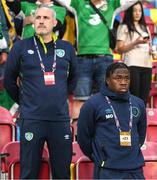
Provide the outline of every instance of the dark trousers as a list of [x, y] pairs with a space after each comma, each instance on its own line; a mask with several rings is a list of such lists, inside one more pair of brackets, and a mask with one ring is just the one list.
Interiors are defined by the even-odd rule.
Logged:
[[152, 69], [151, 68], [147, 68], [134, 66], [131, 66], [129, 67], [130, 71], [130, 76], [131, 74], [130, 80], [131, 78], [130, 85], [130, 90], [131, 94], [132, 94], [142, 99], [145, 103], [146, 106], [148, 100], [149, 94], [150, 89], [151, 85]]
[[55, 179], [70, 179], [70, 166], [72, 155], [72, 140], [70, 126], [70, 122], [57, 122], [43, 121], [31, 120], [25, 119], [27, 120], [20, 120], [20, 159], [21, 171], [20, 178], [23, 179], [38, 179], [39, 174], [40, 170], [42, 153], [44, 144], [46, 141], [48, 146], [50, 158], [50, 162], [52, 174], [52, 178]]
[[137, 180], [142, 179], [144, 180], [145, 178], [143, 174], [143, 170], [142, 168], [131, 170], [118, 170], [112, 169], [100, 168], [95, 166], [94, 169], [94, 179], [103, 179], [105, 180], [110, 179], [114, 180], [127, 179]]

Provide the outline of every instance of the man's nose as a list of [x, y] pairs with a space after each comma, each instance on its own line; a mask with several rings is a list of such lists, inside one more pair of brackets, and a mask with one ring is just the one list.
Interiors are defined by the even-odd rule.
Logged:
[[44, 18], [40, 18], [40, 21], [39, 22], [43, 24], [44, 22]]
[[128, 79], [124, 78], [121, 79], [121, 84], [128, 84]]

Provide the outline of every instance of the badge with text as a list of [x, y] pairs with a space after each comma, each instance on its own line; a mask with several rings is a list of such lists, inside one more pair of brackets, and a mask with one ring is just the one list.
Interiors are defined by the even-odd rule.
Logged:
[[131, 146], [131, 132], [130, 131], [126, 132], [125, 131], [121, 131], [120, 134], [120, 146]]
[[46, 86], [50, 85], [54, 85], [55, 83], [55, 77], [54, 72], [44, 72], [44, 78], [45, 84]]

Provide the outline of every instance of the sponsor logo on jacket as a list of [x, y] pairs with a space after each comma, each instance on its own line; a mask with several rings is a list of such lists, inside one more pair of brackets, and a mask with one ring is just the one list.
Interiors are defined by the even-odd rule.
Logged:
[[106, 109], [105, 111], [106, 115], [105, 114], [106, 119], [112, 119], [114, 117], [113, 114], [112, 109], [108, 108], [110, 109]]

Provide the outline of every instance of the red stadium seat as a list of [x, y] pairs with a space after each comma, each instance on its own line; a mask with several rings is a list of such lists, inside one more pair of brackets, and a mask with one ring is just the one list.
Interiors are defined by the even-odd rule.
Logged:
[[152, 108], [157, 108], [157, 82], [155, 81], [156, 82], [152, 82], [151, 85], [151, 89], [149, 95], [149, 107]]
[[154, 179], [157, 179], [157, 143], [153, 142], [145, 142], [147, 143], [143, 145], [142, 148], [141, 147], [144, 157], [145, 161], [145, 165], [143, 169], [144, 171], [144, 175], [146, 179], [147, 180], [152, 179], [156, 180]]
[[148, 108], [146, 109], [147, 113], [147, 119], [148, 123], [146, 124], [148, 124], [147, 129], [147, 133], [146, 140], [149, 141], [156, 142], [157, 144], [157, 109], [152, 109]]
[[147, 131], [147, 136], [146, 137], [147, 141], [149, 141], [156, 142], [157, 144], [157, 124], [148, 124]]
[[156, 124], [157, 120], [157, 109], [153, 108], [146, 108], [147, 117], [148, 123], [149, 124]]
[[93, 179], [93, 163], [88, 157], [84, 155], [80, 148], [78, 143], [76, 142], [74, 142], [73, 145], [73, 155], [71, 167], [71, 179]]
[[156, 180], [157, 178], [157, 162], [145, 162], [145, 165], [143, 169], [144, 171], [144, 175], [146, 180], [150, 180], [151, 179]]
[[[6, 145], [3, 149], [2, 153], [8, 153], [9, 155], [9, 156], [2, 159], [2, 170], [4, 173], [8, 173], [8, 179], [14, 179], [18, 180], [20, 175], [20, 159], [19, 155], [20, 151], [20, 145], [18, 141], [14, 141], [16, 142], [11, 142]], [[42, 164], [40, 173], [39, 178], [40, 179], [50, 179], [50, 172], [49, 163], [48, 158], [49, 160], [48, 153], [48, 152], [46, 148], [44, 148], [42, 160]]]
[[154, 61], [153, 63], [152, 70], [152, 80], [151, 87], [150, 91], [149, 96], [148, 104], [150, 108], [157, 108], [157, 62]]
[[6, 155], [1, 153], [1, 152], [3, 148], [8, 142], [15, 141], [16, 133], [16, 127], [11, 114], [6, 108], [0, 106], [0, 177], [2, 176], [1, 163], [1, 158], [2, 158]]
[[8, 110], [0, 106], [0, 153], [5, 144], [9, 143], [7, 142], [15, 141], [16, 132], [15, 134], [16, 127], [11, 114]]
[[[148, 101], [148, 107], [153, 108], [157, 108], [157, 94], [153, 94], [156, 93], [157, 89], [156, 87], [154, 92], [154, 90], [152, 91], [150, 91], [150, 93]], [[152, 83], [151, 87], [152, 86], [157, 86], [157, 83]]]

